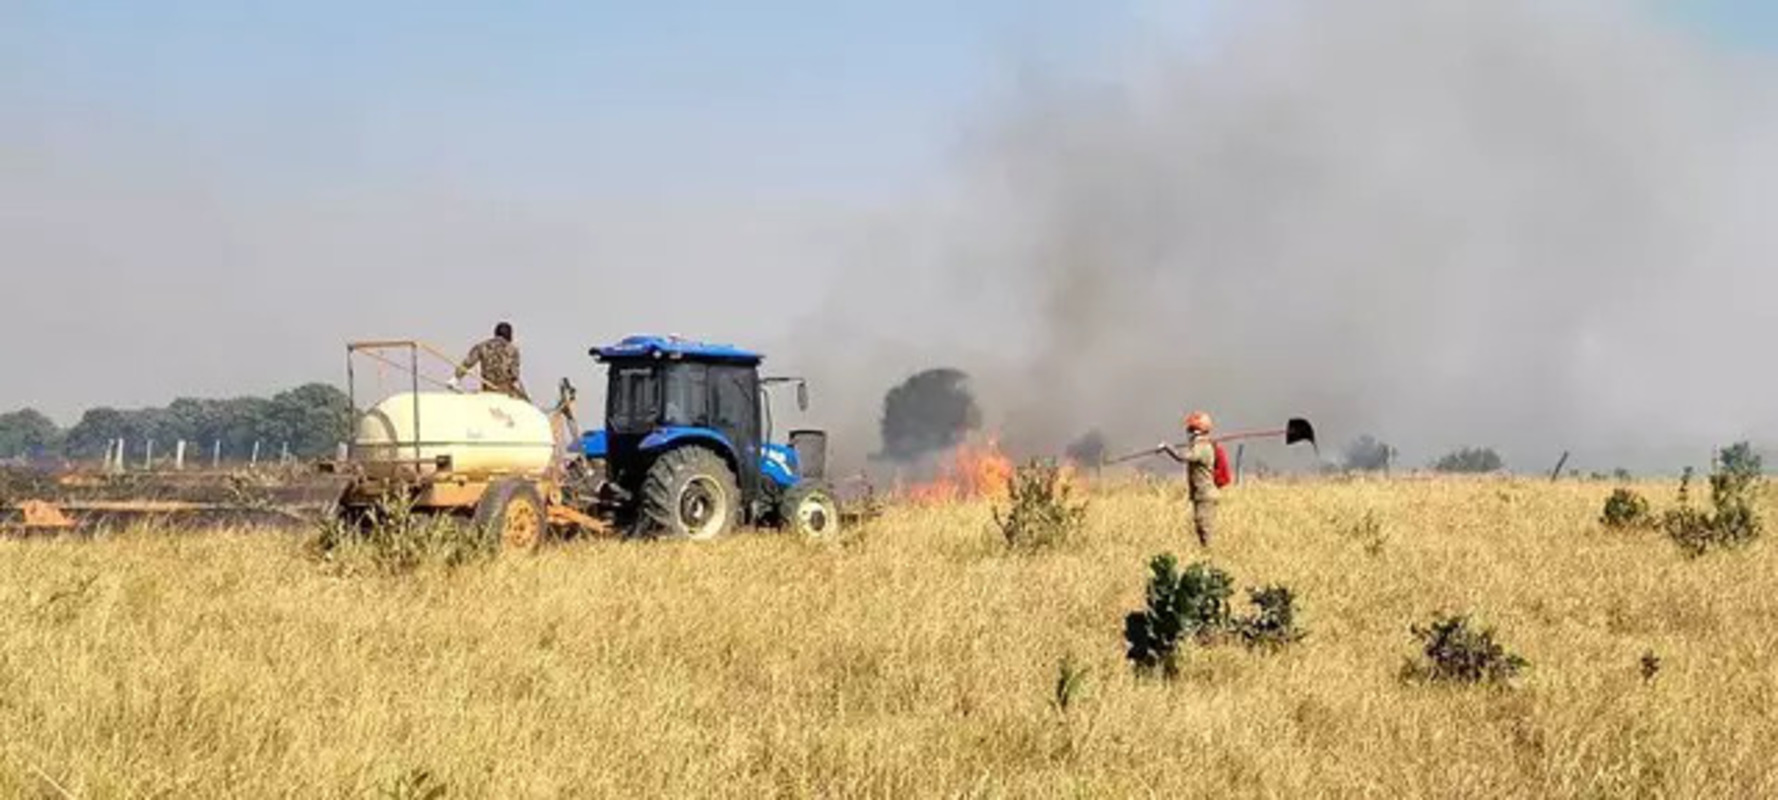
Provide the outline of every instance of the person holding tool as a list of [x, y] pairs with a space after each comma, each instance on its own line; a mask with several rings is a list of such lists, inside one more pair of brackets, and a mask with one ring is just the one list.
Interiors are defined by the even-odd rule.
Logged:
[[[1189, 496], [1192, 506], [1193, 528], [1201, 546], [1208, 548], [1214, 531], [1216, 506], [1219, 498], [1219, 489], [1226, 484], [1226, 459], [1220, 459], [1216, 446], [1209, 438], [1213, 425], [1210, 415], [1203, 411], [1194, 411], [1187, 415], [1184, 422], [1188, 437], [1183, 453], [1171, 443], [1163, 442], [1155, 449], [1186, 467]], [[1219, 460], [1224, 468], [1219, 476]]]
[[1306, 442], [1316, 448], [1315, 431], [1307, 419], [1292, 417], [1282, 429], [1239, 431], [1212, 438], [1213, 424], [1210, 415], [1203, 411], [1193, 411], [1184, 418], [1189, 439], [1181, 445], [1164, 442], [1150, 449], [1135, 452], [1102, 462], [1101, 466], [1109, 466], [1163, 453], [1187, 468], [1188, 487], [1193, 508], [1193, 528], [1201, 545], [1208, 547], [1216, 528], [1216, 509], [1221, 489], [1234, 481], [1222, 442], [1244, 439], [1282, 436], [1286, 445]]

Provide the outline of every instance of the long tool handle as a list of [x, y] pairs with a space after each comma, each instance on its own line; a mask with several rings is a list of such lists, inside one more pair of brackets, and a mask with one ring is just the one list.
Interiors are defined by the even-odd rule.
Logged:
[[1211, 441], [1224, 442], [1246, 439], [1268, 437], [1285, 435], [1288, 431], [1287, 429], [1270, 429], [1266, 430], [1242, 431], [1209, 437]]

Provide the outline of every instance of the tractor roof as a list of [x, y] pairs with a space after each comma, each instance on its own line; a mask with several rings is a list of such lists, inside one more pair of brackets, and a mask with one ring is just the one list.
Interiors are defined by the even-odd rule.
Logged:
[[755, 365], [763, 360], [763, 355], [725, 344], [714, 344], [683, 339], [677, 336], [636, 335], [627, 337], [614, 345], [592, 348], [591, 355], [600, 361], [658, 358]]

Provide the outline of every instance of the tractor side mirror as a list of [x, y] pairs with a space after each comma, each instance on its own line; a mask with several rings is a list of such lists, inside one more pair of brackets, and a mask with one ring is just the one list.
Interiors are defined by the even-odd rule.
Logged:
[[809, 406], [809, 400], [807, 387], [806, 383], [798, 381], [796, 389], [796, 395], [799, 411], [807, 411]]

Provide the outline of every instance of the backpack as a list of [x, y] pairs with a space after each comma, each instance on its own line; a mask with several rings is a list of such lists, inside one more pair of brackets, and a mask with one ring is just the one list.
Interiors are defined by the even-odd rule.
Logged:
[[1221, 442], [1212, 442], [1214, 453], [1213, 475], [1214, 483], [1217, 488], [1224, 488], [1233, 482], [1233, 476], [1226, 451]]

